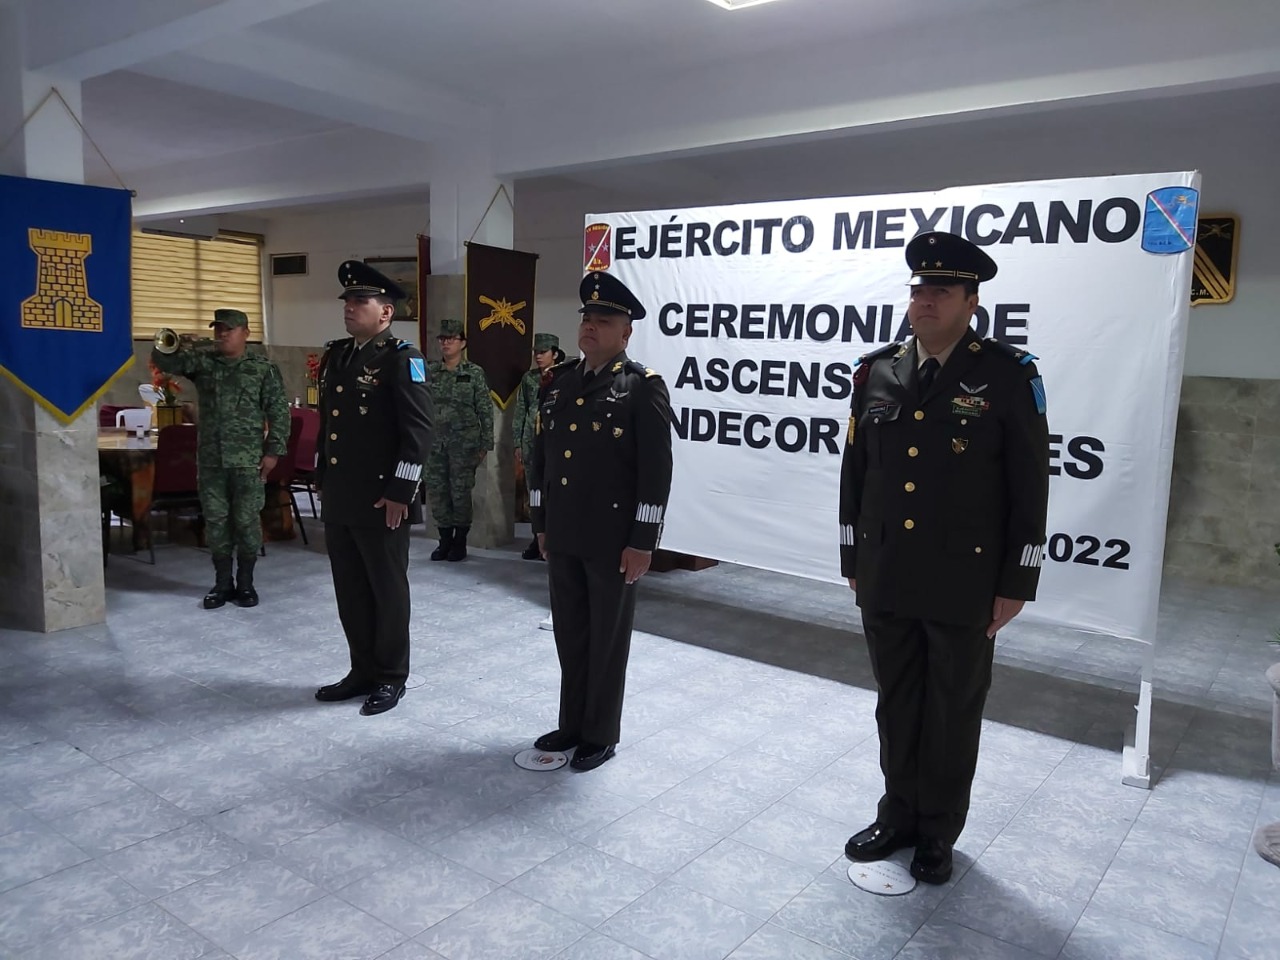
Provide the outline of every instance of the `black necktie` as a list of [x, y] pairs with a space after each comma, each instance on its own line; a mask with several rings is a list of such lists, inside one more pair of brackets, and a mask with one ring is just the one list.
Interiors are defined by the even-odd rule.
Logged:
[[593, 370], [587, 370], [583, 375], [582, 380], [584, 388], [591, 384], [596, 376], [596, 372]]
[[940, 363], [937, 358], [929, 357], [922, 365], [919, 372], [919, 392], [922, 397], [927, 394], [933, 384], [940, 367]]

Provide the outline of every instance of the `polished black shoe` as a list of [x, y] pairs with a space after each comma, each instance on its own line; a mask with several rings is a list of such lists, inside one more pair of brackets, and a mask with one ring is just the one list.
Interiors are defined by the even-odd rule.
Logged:
[[543, 560], [538, 544], [536, 537], [525, 550], [521, 553], [521, 558], [525, 560]]
[[361, 708], [360, 713], [366, 716], [381, 714], [395, 707], [405, 694], [405, 685], [379, 684], [369, 694]]
[[845, 848], [845, 854], [849, 859], [860, 862], [870, 862], [882, 860], [898, 850], [913, 846], [917, 841], [915, 834], [895, 829], [881, 821], [877, 821], [848, 839]]
[[915, 853], [910, 865], [910, 874], [920, 882], [937, 885], [946, 883], [952, 877], [953, 867], [953, 847], [951, 843], [929, 837], [921, 837], [916, 847]]
[[615, 755], [615, 745], [600, 745], [583, 742], [579, 744], [574, 756], [569, 765], [573, 769], [580, 771], [592, 770], [601, 765]]
[[317, 700], [328, 702], [336, 702], [348, 700], [363, 696], [367, 696], [374, 691], [376, 685], [371, 683], [358, 681], [349, 675], [338, 682], [322, 686], [316, 691], [315, 696]]
[[569, 734], [558, 729], [547, 733], [535, 740], [534, 747], [539, 750], [549, 752], [566, 752], [577, 746], [580, 742], [579, 737]]

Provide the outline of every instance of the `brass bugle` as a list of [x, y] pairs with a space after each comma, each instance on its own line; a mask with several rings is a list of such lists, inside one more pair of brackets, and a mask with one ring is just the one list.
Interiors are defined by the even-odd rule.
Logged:
[[197, 339], [187, 335], [179, 334], [171, 328], [161, 328], [155, 333], [154, 346], [157, 351], [163, 354], [171, 354], [176, 352], [184, 341], [194, 346], [201, 347], [209, 347], [213, 345], [214, 341], [208, 338]]

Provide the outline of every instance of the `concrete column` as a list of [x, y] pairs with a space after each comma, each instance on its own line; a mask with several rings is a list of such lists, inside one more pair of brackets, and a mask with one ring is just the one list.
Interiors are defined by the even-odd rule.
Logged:
[[[432, 272], [422, 296], [428, 316], [426, 353], [433, 358], [440, 357], [435, 339], [442, 317], [464, 317], [465, 244], [469, 240], [497, 247], [512, 248], [515, 215], [507, 197], [514, 201], [514, 185], [492, 176], [488, 151], [474, 150], [435, 158], [430, 186], [430, 225]], [[504, 411], [494, 405], [495, 448], [479, 468], [473, 497], [474, 517], [468, 545], [484, 548], [509, 544], [514, 535], [514, 450], [511, 438], [512, 408]], [[493, 197], [501, 185], [505, 185], [507, 196]]]
[[[65, 426], [5, 378], [0, 385], [0, 622], [10, 627], [48, 632], [105, 621], [105, 599], [101, 545], [97, 445], [97, 415], [95, 407]], [[59, 103], [50, 102], [0, 157], [0, 173], [74, 183], [83, 183], [83, 145], [80, 130]], [[7, 138], [55, 85], [74, 111], [80, 111], [80, 84], [23, 70], [24, 46], [20, 10], [0, 4], [0, 137]]]

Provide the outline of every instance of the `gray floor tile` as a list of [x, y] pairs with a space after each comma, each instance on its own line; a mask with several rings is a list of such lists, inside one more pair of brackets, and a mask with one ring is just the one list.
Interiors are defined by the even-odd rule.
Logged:
[[1085, 901], [1073, 901], [1052, 895], [1041, 889], [1006, 878], [990, 876], [983, 871], [980, 864], [957, 882], [938, 909], [933, 919], [961, 925], [998, 939], [1050, 957], [1057, 956], [1086, 906]]
[[798, 936], [862, 960], [888, 960], [896, 955], [933, 911], [935, 905], [914, 893], [900, 897], [882, 898], [857, 890], [844, 874], [826, 871], [777, 913], [772, 922]]
[[574, 776], [559, 782], [509, 807], [511, 813], [539, 827], [561, 833], [572, 840], [585, 837], [611, 824], [641, 806], [641, 800], [620, 796], [597, 786], [591, 778]]
[[414, 936], [487, 895], [497, 888], [498, 884], [479, 874], [448, 859], [426, 851], [408, 851], [386, 866], [338, 890], [338, 896], [408, 936]]
[[433, 844], [434, 851], [499, 883], [506, 883], [555, 855], [568, 846], [569, 840], [561, 834], [536, 827], [526, 821], [503, 812], [464, 828]]
[[336, 822], [345, 816], [343, 811], [315, 798], [298, 788], [270, 797], [248, 801], [230, 810], [205, 818], [205, 822], [220, 832], [255, 848], [269, 850], [313, 833]]
[[848, 960], [849, 955], [806, 939], [772, 924], [766, 924], [760, 928], [730, 955], [726, 960], [778, 960], [782, 958], [789, 960]]
[[157, 900], [157, 904], [220, 947], [230, 950], [244, 944], [246, 935], [324, 896], [324, 890], [277, 864], [258, 860], [241, 864], [189, 885]]
[[646, 955], [599, 933], [592, 933], [555, 956], [555, 960], [653, 960]]
[[100, 861], [150, 898], [159, 897], [244, 862], [250, 855], [248, 849], [237, 841], [228, 838], [202, 823], [193, 823], [170, 832], [135, 844], [102, 857]]
[[1149, 960], [1158, 956], [1162, 960], [1213, 960], [1216, 951], [1215, 947], [1170, 934], [1154, 927], [1109, 913], [1101, 908], [1090, 905], [1085, 911], [1060, 954], [1061, 960]]
[[920, 929], [897, 955], [900, 960], [1040, 960], [1044, 956], [962, 926], [931, 920]]
[[647, 807], [723, 835], [731, 832], [761, 813], [773, 803], [775, 796], [772, 791], [744, 789], [727, 780], [713, 778], [704, 772], [688, 779], [667, 791], [649, 803]]
[[656, 877], [643, 869], [589, 847], [576, 843], [511, 882], [508, 887], [588, 926], [596, 927], [653, 888], [658, 882]]
[[672, 875], [672, 881], [764, 920], [771, 917], [816, 878], [819, 871], [797, 865], [735, 840], [726, 838]]
[[0, 894], [4, 891], [41, 878], [90, 859], [86, 853], [50, 828], [40, 825], [0, 835]]
[[143, 788], [134, 785], [121, 797], [54, 820], [50, 824], [63, 835], [89, 853], [100, 856], [181, 828], [193, 820], [192, 816]]
[[23, 788], [11, 790], [10, 795], [14, 801], [47, 821], [70, 815], [108, 801], [120, 799], [137, 789], [134, 783], [102, 764], [95, 764], [66, 775], [26, 784]]
[[336, 897], [329, 897], [313, 902], [259, 929], [246, 938], [246, 942], [233, 951], [236, 960], [375, 960], [405, 940], [403, 935]]
[[664, 876], [677, 870], [714, 845], [719, 839], [715, 833], [647, 808], [631, 813], [584, 840], [590, 846], [630, 863], [658, 876]]
[[342, 888], [396, 860], [407, 852], [405, 841], [372, 825], [350, 818], [346, 818], [277, 848], [275, 857], [282, 865], [331, 891]]
[[731, 836], [735, 839], [816, 872], [843, 858], [843, 847], [854, 831], [846, 824], [825, 818], [782, 801], [773, 805], [735, 831]]
[[725, 904], [679, 886], [668, 881], [640, 898], [601, 926], [602, 933], [659, 960], [722, 960], [741, 944], [762, 925], [762, 921]]
[[87, 862], [0, 894], [0, 945], [14, 954], [93, 923], [116, 915], [144, 902], [147, 897], [98, 862]]
[[452, 960], [542, 960], [553, 957], [589, 933], [589, 928], [511, 890], [499, 889], [430, 928], [417, 938], [422, 944]]
[[64, 937], [42, 944], [25, 955], [23, 960], [101, 960], [105, 958], [128, 958], [132, 960], [196, 960], [220, 953], [208, 940], [154, 904], [145, 904], [92, 924]]

